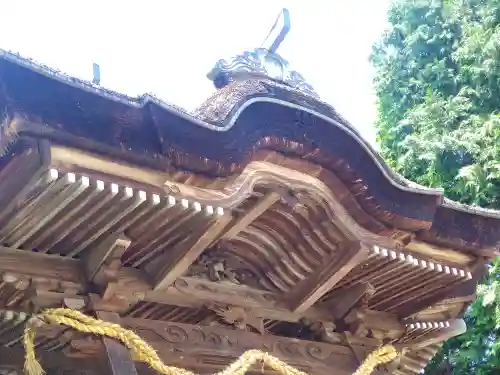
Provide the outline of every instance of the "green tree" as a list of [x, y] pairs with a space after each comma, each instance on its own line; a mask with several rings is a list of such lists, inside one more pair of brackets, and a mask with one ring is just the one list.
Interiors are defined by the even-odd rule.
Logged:
[[412, 108], [424, 102], [428, 95], [434, 91], [455, 93], [457, 89], [455, 79], [457, 67], [451, 56], [460, 34], [459, 26], [446, 18], [442, 7], [436, 2], [424, 1], [394, 1], [388, 13], [389, 22], [392, 26], [385, 34], [380, 42], [373, 47], [372, 62], [377, 71], [375, 78], [375, 87], [378, 99], [379, 112], [378, 129], [378, 140], [389, 162], [394, 165], [400, 155], [399, 143], [409, 134], [413, 132], [411, 125], [400, 122]]
[[[500, 0], [394, 0], [388, 14], [390, 28], [373, 49], [372, 61], [376, 71], [374, 82], [378, 100], [379, 118], [376, 125], [382, 154], [391, 166], [410, 179], [428, 186], [442, 186], [448, 197], [465, 203], [500, 209]], [[479, 298], [470, 308], [465, 318], [470, 328], [467, 333], [446, 343], [427, 369], [427, 373], [472, 374], [488, 375], [500, 373], [500, 344], [499, 331], [500, 313], [499, 260], [492, 265], [479, 291]]]

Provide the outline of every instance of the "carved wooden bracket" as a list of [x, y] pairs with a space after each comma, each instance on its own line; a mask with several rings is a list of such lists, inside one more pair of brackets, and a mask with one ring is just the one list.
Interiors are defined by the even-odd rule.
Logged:
[[366, 308], [366, 306], [358, 306], [366, 304], [371, 297], [375, 293], [375, 289], [368, 283], [358, 283], [347, 289], [342, 289], [329, 293], [329, 298], [328, 302], [325, 302], [325, 306], [327, 306], [331, 309], [333, 317], [337, 320], [344, 318], [351, 309], [355, 307], [359, 307]]
[[213, 311], [226, 323], [240, 330], [247, 331], [254, 331], [257, 333], [264, 334], [265, 332], [263, 320], [262, 318], [254, 315], [250, 312], [240, 307], [230, 306], [218, 306], [214, 304], [208, 304], [207, 307]]
[[132, 242], [123, 235], [116, 236], [112, 236], [91, 251], [84, 254], [82, 258], [83, 266], [88, 279], [91, 283], [97, 287], [101, 294], [101, 299], [98, 304], [103, 310], [112, 311], [122, 311], [127, 309], [131, 304], [135, 302], [132, 298], [127, 299], [116, 295], [116, 291], [120, 282], [119, 277], [122, 266], [121, 258]]
[[105, 287], [110, 282], [116, 282], [118, 276], [118, 272], [121, 268], [121, 258], [131, 243], [131, 241], [123, 235], [115, 237], [111, 237], [102, 243], [91, 251], [84, 255], [82, 260], [84, 264], [85, 270], [89, 281], [101, 287]]

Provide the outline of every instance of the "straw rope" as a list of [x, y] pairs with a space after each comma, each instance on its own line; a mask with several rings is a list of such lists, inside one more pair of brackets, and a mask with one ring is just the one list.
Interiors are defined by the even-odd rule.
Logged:
[[[185, 369], [165, 365], [153, 348], [132, 331], [124, 328], [117, 324], [106, 322], [86, 315], [78, 311], [64, 308], [47, 309], [29, 321], [25, 328], [23, 341], [26, 353], [25, 360], [25, 371], [27, 375], [42, 375], [44, 372], [35, 354], [35, 343], [36, 327], [44, 323], [49, 324], [64, 325], [81, 332], [113, 338], [123, 343], [129, 350], [133, 357], [148, 364], [159, 373], [166, 375], [197, 375]], [[216, 375], [244, 375], [255, 363], [262, 363], [283, 375], [307, 375], [307, 374], [260, 350], [249, 350], [242, 354], [238, 359]], [[369, 355], [353, 375], [370, 375], [377, 366], [394, 360], [399, 355], [393, 346], [388, 345], [377, 349]]]

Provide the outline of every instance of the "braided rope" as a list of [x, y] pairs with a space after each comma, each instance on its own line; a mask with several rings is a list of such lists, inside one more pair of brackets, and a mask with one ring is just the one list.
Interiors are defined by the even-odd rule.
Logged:
[[[25, 360], [25, 371], [27, 375], [42, 375], [44, 372], [35, 354], [35, 340], [36, 328], [40, 322], [67, 326], [81, 332], [113, 338], [123, 343], [135, 358], [146, 363], [158, 372], [165, 375], [197, 375], [185, 369], [165, 365], [159, 357], [155, 350], [135, 333], [116, 324], [103, 321], [86, 315], [76, 310], [61, 308], [46, 310], [32, 319], [25, 327], [23, 340], [26, 353]], [[267, 353], [257, 350], [248, 350], [235, 361], [222, 371], [214, 375], [244, 375], [255, 363], [262, 363], [283, 375], [308, 375]], [[377, 366], [394, 360], [398, 354], [395, 348], [389, 345], [379, 348], [370, 354], [353, 375], [370, 375]]]

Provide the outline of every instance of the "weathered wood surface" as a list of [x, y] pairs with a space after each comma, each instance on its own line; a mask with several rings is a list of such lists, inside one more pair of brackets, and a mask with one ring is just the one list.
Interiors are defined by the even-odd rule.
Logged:
[[[170, 171], [161, 173], [68, 148], [48, 145], [46, 141], [37, 154], [21, 156], [33, 161], [26, 175], [19, 175], [5, 191], [21, 208], [14, 215], [9, 204], [0, 221], [0, 241], [13, 247], [0, 247], [0, 306], [19, 310], [67, 305], [85, 308], [88, 293], [98, 292], [101, 298], [93, 303], [98, 310], [124, 314], [139, 301], [151, 304], [142, 309], [150, 313], [170, 306], [186, 316], [195, 311], [228, 311], [236, 307], [261, 327], [280, 325], [290, 331], [312, 330], [315, 339], [343, 343], [343, 334], [351, 335], [350, 342], [361, 347], [399, 337], [405, 332], [403, 318], [428, 308], [450, 294], [459, 295], [462, 288], [470, 289], [471, 283], [466, 281], [469, 267], [477, 260], [473, 255], [413, 240], [415, 233], [386, 227], [355, 205], [355, 199], [336, 177], [304, 160], [296, 160], [272, 153], [263, 160], [252, 161], [236, 178], [203, 183], [193, 174], [187, 180]], [[309, 350], [322, 350], [305, 343], [295, 354], [291, 340], [272, 335], [256, 336], [239, 330], [219, 332], [213, 327], [203, 327], [200, 334], [204, 341], [197, 352], [185, 349], [193, 367], [210, 365], [221, 352], [233, 357], [242, 348], [231, 346], [235, 342], [270, 349], [292, 360], [291, 352], [301, 358], [300, 364], [321, 368]], [[193, 263], [207, 254], [219, 263], [214, 266], [224, 275], [208, 281], [204, 272], [184, 274], [194, 269]], [[194, 337], [194, 328], [181, 325], [193, 322], [186, 318], [180, 326], [158, 327]], [[205, 354], [211, 339], [226, 343], [218, 349]], [[350, 370], [352, 366], [332, 359], [329, 365]], [[439, 335], [418, 345], [433, 345], [440, 340]], [[167, 349], [164, 356], [175, 362], [175, 351]], [[207, 316], [202, 324], [219, 324], [214, 317]], [[58, 167], [48, 172], [52, 180], [45, 179], [42, 168]], [[426, 313], [426, 319], [444, 315], [442, 310], [437, 314]], [[109, 352], [115, 352], [112, 342], [104, 341]], [[118, 360], [113, 366], [116, 371], [124, 360]], [[33, 183], [32, 189], [23, 188], [27, 181]], [[458, 314], [455, 304], [449, 311]]]
[[0, 222], [3, 220], [23, 202], [37, 180], [45, 173], [51, 162], [49, 145], [47, 141], [42, 141], [39, 143], [33, 140], [29, 140], [26, 150], [13, 158], [0, 172], [0, 186], [2, 194], [0, 196]]
[[155, 271], [151, 272], [156, 275], [153, 282], [154, 290], [160, 290], [166, 288], [187, 271], [189, 267], [216, 238], [220, 235], [231, 219], [230, 215], [226, 214], [218, 218], [208, 225], [197, 228], [191, 228], [198, 233], [191, 239], [180, 242], [181, 243], [168, 251], [174, 255], [164, 257], [158, 261], [151, 268]]
[[[109, 365], [109, 368], [112, 375], [138, 375], [134, 362], [127, 348], [121, 343], [114, 339], [106, 337], [101, 337], [106, 353], [106, 358]], [[121, 320], [118, 314], [106, 312], [98, 311], [96, 313], [96, 317], [105, 321], [121, 325]]]
[[[244, 286], [185, 277], [180, 278], [170, 287], [161, 291], [154, 291], [140, 271], [122, 268], [116, 274], [113, 285], [112, 294], [122, 299], [129, 300], [133, 303], [140, 300], [186, 307], [198, 307], [210, 303], [217, 303], [243, 307], [249, 311], [263, 318], [295, 322], [304, 317], [313, 320], [326, 321], [331, 320], [337, 313], [329, 307], [336, 304], [333, 300], [326, 303], [319, 303], [300, 313], [292, 311], [288, 306], [287, 296], [282, 296]], [[28, 285], [33, 285], [39, 297], [56, 304], [58, 300], [74, 296], [78, 293], [89, 289], [83, 271], [85, 267], [81, 260], [71, 259], [53, 255], [35, 253], [22, 250], [15, 250], [3, 247], [0, 251], [0, 272], [6, 275], [7, 279], [16, 282], [23, 277], [27, 278]], [[396, 320], [393, 315], [380, 312], [387, 319]], [[55, 282], [46, 284], [39, 280], [45, 278]], [[343, 298], [340, 294], [338, 303], [342, 303]]]
[[313, 342], [268, 335], [264, 336], [247, 332], [211, 327], [204, 327], [186, 324], [154, 321], [143, 319], [123, 318], [122, 323], [136, 332], [158, 350], [161, 357], [170, 358], [174, 353], [178, 356], [204, 356], [208, 358], [212, 355], [225, 358], [229, 361], [237, 357], [247, 350], [254, 349], [262, 349], [292, 365], [308, 368], [312, 370], [332, 368], [341, 371], [353, 371], [357, 368], [358, 363], [350, 348], [344, 346]]
[[299, 284], [288, 299], [292, 311], [297, 312], [303, 312], [312, 307], [322, 296], [328, 292], [355, 267], [368, 258], [370, 252], [368, 248], [359, 242], [340, 243], [338, 248], [333, 255], [328, 256], [318, 270], [315, 270], [313, 274]]
[[[366, 193], [366, 187], [359, 183], [354, 186], [354, 191], [348, 189], [342, 181], [333, 173], [308, 160], [288, 158], [277, 152], [266, 151], [263, 155], [247, 165], [239, 177], [220, 181], [216, 184], [225, 190], [213, 190], [216, 196], [206, 189], [198, 187], [212, 185], [214, 181], [197, 182], [207, 180], [206, 177], [194, 174], [182, 179], [189, 180], [189, 185], [172, 178], [177, 174], [163, 172], [142, 167], [137, 169], [126, 163], [65, 147], [55, 146], [52, 150], [52, 155], [53, 164], [65, 168], [69, 168], [74, 171], [93, 170], [98, 173], [106, 173], [120, 179], [136, 182], [161, 189], [165, 189], [169, 192], [176, 191], [179, 195], [203, 201], [219, 201], [224, 207], [235, 207], [248, 192], [248, 188], [259, 185], [259, 181], [280, 183], [280, 179], [284, 179], [287, 186], [293, 186], [297, 189], [305, 189], [314, 195], [325, 188], [330, 191], [329, 198], [342, 197], [340, 208], [338, 205], [339, 201], [335, 200], [332, 204], [343, 211], [341, 207], [349, 207], [350, 216], [355, 217], [369, 227], [369, 231], [377, 232], [377, 227], [381, 236], [393, 237], [397, 241], [392, 241], [392, 245], [396, 242], [405, 245], [411, 237], [411, 232], [406, 232], [406, 228], [413, 227], [415, 232], [423, 229], [428, 230], [432, 223], [405, 217], [400, 217], [389, 212], [379, 212], [379, 220], [394, 220], [402, 230], [391, 231], [371, 216], [359, 204], [353, 196]], [[427, 254], [431, 253], [442, 261], [464, 260], [463, 252], [432, 244], [428, 249], [415, 247], [415, 251], [422, 251]], [[496, 250], [490, 248], [478, 249], [477, 253], [486, 256], [495, 256]], [[352, 230], [360, 240], [367, 242], [367, 238], [373, 238], [373, 234], [363, 233], [369, 237], [358, 236], [364, 231]], [[289, 173], [284, 175], [280, 171], [281, 167]], [[380, 246], [392, 246], [387, 243], [379, 243]], [[418, 242], [424, 245], [425, 239]]]
[[[259, 215], [253, 215], [237, 228], [240, 233], [231, 244], [231, 251], [225, 250], [235, 261], [242, 257], [252, 260], [257, 281], [266, 278], [266, 283], [260, 283], [266, 289], [271, 288], [288, 293], [293, 288], [292, 296], [298, 300], [291, 303], [292, 310], [304, 311], [343, 278], [340, 272], [335, 273], [328, 267], [331, 278], [311, 286], [310, 269], [319, 275], [318, 263], [324, 262], [324, 257], [311, 261], [308, 257], [314, 251], [328, 254], [331, 246], [340, 246], [343, 241], [355, 238], [366, 240], [369, 245], [381, 240], [393, 245], [402, 244], [399, 236], [392, 238], [389, 232], [382, 236], [371, 233], [364, 238], [357, 223], [342, 208], [342, 202], [335, 203], [335, 196], [323, 182], [301, 172], [299, 166], [284, 160], [281, 165], [273, 165], [272, 176], [264, 177], [268, 170], [266, 162], [259, 162], [250, 169], [248, 179], [244, 179], [220, 190], [190, 187], [185, 184], [177, 184], [175, 189], [182, 195], [184, 187], [196, 199], [205, 197], [206, 201], [231, 206], [241, 204], [249, 193], [255, 184], [272, 184], [293, 186], [302, 202], [303, 208], [292, 207], [292, 212], [288, 214], [282, 204], [273, 215], [282, 218], [275, 229], [269, 223], [269, 218], [259, 222]], [[116, 186], [118, 193], [103, 191], [108, 200], [98, 203], [108, 208], [102, 213], [111, 219], [87, 231], [80, 229], [71, 235], [78, 239], [72, 242], [67, 230], [62, 231], [63, 237], [68, 238], [53, 249], [43, 244], [52, 243], [47, 238], [60, 238], [59, 232], [52, 233], [52, 226], [40, 230], [39, 223], [30, 229], [23, 229], [22, 235], [14, 231], [6, 233], [24, 246], [38, 244], [36, 248], [64, 255], [80, 256], [84, 259], [98, 256], [96, 252], [107, 239], [98, 237], [111, 230], [127, 230], [131, 236], [131, 247], [124, 253], [123, 260], [128, 265], [145, 269], [154, 287], [163, 288], [172, 283], [187, 270], [198, 255], [217, 238], [217, 232], [223, 232], [224, 223], [217, 222], [221, 229], [205, 231], [205, 227], [211, 218], [201, 220], [198, 215], [181, 229], [176, 227], [178, 210], [174, 209], [162, 219], [174, 225], [166, 231], [158, 229], [143, 235], [154, 223], [153, 217], [158, 213], [154, 203], [140, 197], [148, 194], [141, 190], [136, 193], [125, 189], [129, 194], [121, 195], [121, 187]], [[396, 293], [389, 295], [382, 282], [377, 289], [379, 293], [374, 296], [373, 307], [397, 313], [406, 296], [419, 299], [429, 286], [435, 289], [454, 282], [453, 275], [439, 277], [427, 271], [420, 291], [418, 279], [412, 280], [412, 292], [405, 294], [405, 287], [401, 282], [406, 273], [399, 273], [395, 279], [393, 271], [388, 284], [399, 285]], [[117, 163], [83, 153], [71, 156], [73, 151], [55, 146], [50, 151], [55, 155], [69, 156], [71, 162], [90, 163], [87, 167], [91, 170], [94, 162], [101, 168], [110, 162], [114, 172], [120, 169]], [[286, 233], [286, 228], [298, 233], [305, 224], [311, 226], [309, 239], [300, 241], [287, 241], [291, 235]], [[60, 217], [70, 224], [81, 220], [75, 211]], [[269, 263], [266, 258], [283, 258], [283, 265]], [[394, 269], [413, 266], [405, 259], [402, 265], [394, 264]], [[93, 211], [95, 206], [89, 200], [87, 213]], [[121, 209], [110, 209], [114, 199]], [[179, 238], [185, 236], [184, 241], [170, 240], [172, 236]], [[142, 170], [139, 175], [148, 176], [149, 170]], [[401, 263], [397, 259], [388, 263], [388, 272], [392, 263]], [[41, 212], [45, 209], [45, 203], [36, 209]], [[91, 223], [90, 216], [82, 224]], [[431, 299], [427, 301], [432, 305], [437, 299]], [[131, 166], [121, 166], [131, 172]], [[433, 255], [444, 253], [433, 251]], [[304, 278], [309, 280], [309, 284], [305, 284]], [[290, 250], [283, 243], [289, 243]], [[315, 227], [319, 219], [321, 225]], [[254, 226], [248, 229], [250, 222]], [[201, 205], [195, 201], [193, 205]], [[120, 219], [114, 217], [118, 214]]]
[[56, 282], [62, 286], [67, 285], [76, 289], [85, 289], [86, 278], [84, 274], [82, 265], [79, 260], [15, 249], [0, 246], [0, 273], [16, 277], [30, 279], [41, 282], [47, 280]]
[[419, 329], [420, 328], [409, 329], [404, 339], [400, 340], [395, 345], [400, 348], [404, 347], [413, 350], [418, 350], [441, 343], [451, 338], [465, 333], [467, 329], [465, 322], [461, 319], [455, 319], [448, 322], [445, 327], [439, 328], [433, 328], [430, 324], [429, 328]]
[[247, 227], [256, 219], [261, 215], [280, 199], [280, 195], [275, 192], [270, 192], [264, 196], [254, 205], [237, 219], [228, 230], [224, 233], [223, 238], [226, 239], [230, 239], [236, 236], [240, 232]]
[[[342, 373], [352, 373], [367, 354], [382, 343], [378, 340], [364, 340], [348, 335], [341, 344], [332, 344], [268, 335], [263, 335], [232, 329], [125, 317], [118, 320], [126, 328], [132, 329], [156, 349], [165, 363], [198, 368], [213, 369], [223, 367], [247, 350], [257, 348], [268, 352], [297, 367], [315, 374], [322, 374], [333, 369]], [[73, 358], [100, 358], [98, 353], [105, 353], [100, 349], [101, 345], [109, 355], [108, 360], [115, 369], [121, 368], [120, 373], [127, 373], [132, 370], [130, 358], [122, 345], [111, 339], [96, 337], [90, 340], [82, 336], [63, 335], [68, 338]], [[461, 319], [449, 322], [443, 329], [431, 323], [422, 329], [414, 327], [407, 330], [407, 334], [393, 343], [399, 348], [409, 348], [409, 354], [434, 346], [464, 331], [465, 325]], [[62, 332], [60, 326], [45, 326], [39, 333], [41, 337], [58, 338]], [[117, 323], [117, 314], [100, 313], [96, 315], [102, 319]], [[47, 352], [41, 347], [42, 355], [57, 364], [59, 359], [55, 353]], [[77, 363], [65, 357], [60, 357], [61, 366], [71, 366]], [[19, 365], [19, 354], [9, 362], [13, 366]], [[376, 321], [376, 313], [370, 312], [373, 324], [380, 326]], [[121, 367], [127, 365], [128, 370]], [[84, 349], [84, 354], [78, 351]]]

